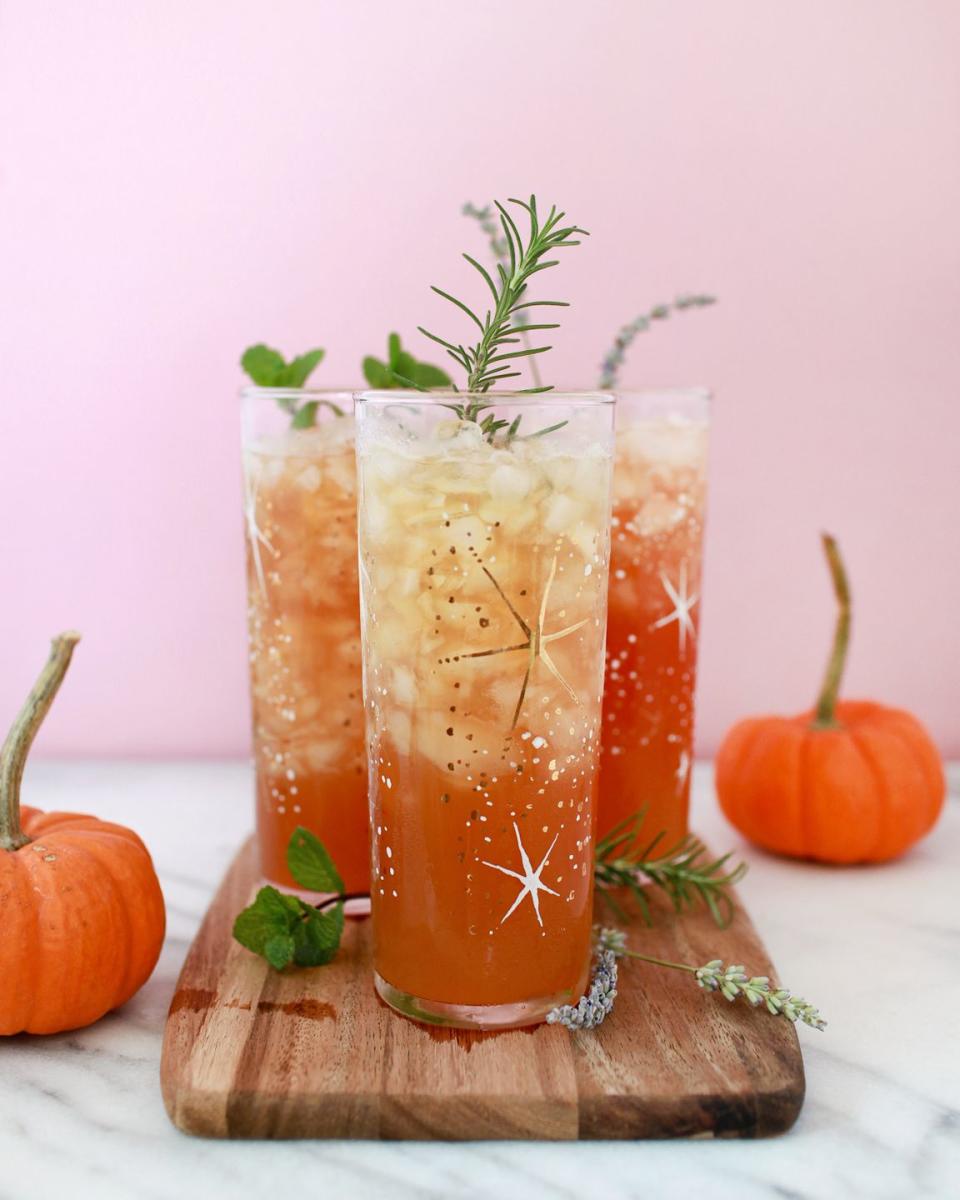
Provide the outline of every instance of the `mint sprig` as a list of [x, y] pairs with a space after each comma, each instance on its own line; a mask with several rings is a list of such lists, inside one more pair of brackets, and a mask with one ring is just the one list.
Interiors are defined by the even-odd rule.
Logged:
[[388, 338], [388, 356], [386, 362], [371, 356], [364, 357], [362, 364], [364, 377], [371, 387], [380, 390], [388, 390], [412, 387], [418, 390], [428, 390], [432, 388], [449, 388], [452, 383], [451, 377], [439, 367], [418, 360], [410, 353], [402, 348], [400, 336], [396, 333], [391, 333]]
[[344, 889], [343, 881], [331, 857], [321, 841], [310, 830], [298, 826], [291, 836], [287, 850], [287, 865], [296, 882], [308, 891], [342, 893]]
[[[279, 351], [262, 343], [247, 348], [240, 361], [241, 367], [255, 385], [266, 388], [297, 390], [304, 388], [310, 376], [322, 360], [325, 354], [323, 349], [316, 348], [299, 355], [288, 362]], [[344, 410], [330, 400], [310, 400], [300, 404], [294, 396], [277, 397], [278, 406], [291, 415], [291, 427], [297, 429], [312, 428], [316, 423], [316, 413], [321, 404], [331, 409], [336, 416], [344, 416]]]
[[335, 893], [318, 907], [268, 885], [259, 890], [253, 903], [241, 912], [234, 921], [233, 936], [243, 946], [264, 958], [274, 968], [280, 971], [291, 964], [303, 967], [316, 967], [331, 962], [339, 949], [344, 927], [344, 901], [355, 897], [344, 892], [343, 881], [323, 843], [307, 829], [299, 826], [291, 836], [287, 850], [287, 863], [294, 880], [306, 890]]

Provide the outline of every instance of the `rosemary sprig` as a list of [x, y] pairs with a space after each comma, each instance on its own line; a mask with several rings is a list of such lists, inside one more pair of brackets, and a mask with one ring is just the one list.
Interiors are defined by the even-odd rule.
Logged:
[[666, 303], [655, 306], [648, 312], [639, 315], [620, 329], [610, 349], [602, 362], [599, 387], [605, 391], [617, 387], [618, 373], [624, 361], [627, 351], [636, 337], [651, 328], [654, 322], [667, 319], [672, 311], [681, 312], [688, 309], [708, 306], [716, 303], [716, 298], [710, 295], [693, 294], [678, 296], [672, 305]]
[[813, 1005], [786, 989], [772, 987], [768, 976], [748, 976], [742, 965], [724, 966], [721, 960], [715, 959], [700, 967], [661, 959], [632, 950], [627, 946], [625, 934], [618, 929], [595, 929], [595, 961], [589, 990], [576, 1006], [564, 1005], [552, 1010], [546, 1017], [548, 1023], [561, 1025], [573, 1031], [597, 1028], [613, 1009], [618, 978], [617, 957], [627, 957], [665, 968], [683, 971], [694, 975], [699, 986], [706, 991], [719, 991], [730, 1003], [742, 997], [753, 1007], [764, 1007], [769, 1014], [784, 1017], [794, 1023], [800, 1021], [820, 1031], [825, 1030], [826, 1022]]
[[728, 870], [731, 852], [711, 861], [706, 858], [706, 847], [692, 834], [670, 849], [662, 849], [663, 832], [644, 845], [639, 837], [645, 814], [641, 810], [618, 825], [597, 844], [595, 855], [595, 876], [598, 892], [620, 919], [627, 919], [624, 910], [611, 893], [614, 888], [628, 888], [638, 906], [646, 925], [654, 924], [645, 885], [652, 884], [660, 888], [668, 897], [677, 913], [683, 913], [700, 901], [705, 904], [718, 927], [725, 928], [732, 919], [735, 908], [728, 889], [741, 880], [747, 871], [747, 865], [743, 862]]
[[[509, 263], [509, 250], [507, 240], [503, 235], [493, 207], [489, 205], [478, 207], [467, 201], [462, 208], [462, 214], [477, 221], [480, 228], [487, 237], [490, 251], [495, 263], [499, 263], [506, 267]], [[513, 323], [519, 329], [522, 343], [528, 349], [531, 343], [524, 328], [529, 320], [529, 313], [525, 310], [521, 310], [514, 314]], [[536, 356], [528, 358], [528, 365], [535, 387], [543, 386], [537, 363]]]
[[[496, 264], [496, 279], [472, 256], [464, 254], [466, 261], [478, 271], [491, 293], [493, 304], [482, 318], [463, 301], [433, 285], [432, 290], [468, 316], [480, 332], [480, 339], [472, 345], [451, 342], [421, 327], [420, 332], [443, 347], [449, 355], [467, 374], [466, 390], [472, 393], [485, 393], [496, 384], [519, 375], [514, 360], [546, 353], [551, 346], [517, 348], [521, 328], [516, 319], [520, 312], [537, 306], [566, 307], [566, 302], [548, 300], [528, 301], [523, 299], [530, 280], [536, 273], [558, 265], [559, 260], [547, 257], [554, 252], [581, 244], [576, 235], [587, 233], [575, 225], [561, 226], [564, 214], [552, 206], [546, 219], [541, 224], [535, 195], [528, 202], [511, 198], [508, 202], [524, 210], [530, 223], [526, 244], [512, 216], [503, 204], [495, 202], [507, 248], [507, 261]], [[464, 420], [476, 420], [480, 407], [474, 400], [464, 407]], [[556, 323], [523, 324], [522, 329], [528, 332], [558, 328]], [[527, 392], [547, 391], [546, 386], [521, 390]]]

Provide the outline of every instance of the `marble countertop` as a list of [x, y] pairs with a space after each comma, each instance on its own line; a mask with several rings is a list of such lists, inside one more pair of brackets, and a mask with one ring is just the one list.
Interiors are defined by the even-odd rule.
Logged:
[[153, 979], [131, 1003], [87, 1030], [44, 1038], [16, 1037], [0, 1043], [0, 1200], [208, 1197], [257, 1198], [273, 1193], [371, 1198], [547, 1197], [551, 1200], [692, 1195], [751, 1198], [912, 1198], [960, 1195], [960, 769], [951, 769], [951, 798], [938, 830], [903, 861], [883, 867], [839, 870], [778, 861], [746, 847], [715, 808], [709, 766], [697, 766], [694, 785], [694, 825], [714, 848], [742, 850], [752, 867], [740, 890], [785, 982], [819, 1006], [830, 1023], [825, 1034], [801, 1027], [807, 1074], [807, 1100], [796, 1127], [784, 1137], [763, 1141], [628, 1143], [227, 1143], [190, 1139], [172, 1129], [161, 1102], [158, 1068], [164, 1019], [181, 963], [215, 886], [251, 821], [251, 781], [248, 767], [238, 763], [38, 764], [28, 768], [24, 798], [37, 807], [88, 811], [135, 826], [152, 850], [167, 898], [170, 933]]

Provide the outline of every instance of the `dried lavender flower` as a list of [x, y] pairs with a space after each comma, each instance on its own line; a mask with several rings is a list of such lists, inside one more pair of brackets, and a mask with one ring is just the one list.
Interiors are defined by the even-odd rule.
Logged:
[[695, 970], [697, 982], [705, 990], [718, 991], [732, 1002], [741, 996], [754, 1007], [764, 1006], [771, 1015], [782, 1015], [794, 1023], [798, 1020], [818, 1030], [825, 1030], [826, 1024], [815, 1007], [799, 997], [791, 995], [788, 989], [773, 989], [767, 976], [748, 977], [742, 965], [733, 964], [725, 968], [718, 958]]
[[490, 251], [495, 261], [500, 262], [506, 265], [509, 259], [509, 249], [506, 239], [503, 235], [498, 217], [491, 205], [479, 207], [467, 201], [461, 210], [463, 215], [476, 220], [488, 240]]
[[566, 1005], [551, 1010], [546, 1017], [547, 1024], [560, 1024], [572, 1031], [597, 1028], [612, 1010], [617, 993], [618, 957], [627, 957], [659, 966], [693, 974], [699, 986], [707, 991], [719, 992], [731, 1003], [742, 996], [754, 1008], [764, 1007], [772, 1015], [785, 1017], [792, 1022], [800, 1021], [822, 1032], [827, 1026], [815, 1007], [786, 989], [771, 987], [768, 976], [748, 976], [743, 965], [733, 964], [725, 967], [721, 959], [714, 959], [699, 968], [646, 955], [628, 948], [623, 931], [605, 927], [595, 927], [593, 933], [596, 959], [589, 989], [576, 1006]]
[[590, 988], [576, 1006], [564, 1005], [550, 1011], [546, 1017], [547, 1023], [562, 1025], [572, 1031], [593, 1029], [599, 1026], [612, 1010], [617, 993], [618, 969], [615, 952], [610, 949], [599, 949], [592, 975]]
[[593, 930], [595, 952], [611, 951], [617, 956], [621, 956], [627, 953], [626, 934], [619, 930], [607, 927], [595, 926]]
[[654, 307], [647, 313], [639, 315], [621, 328], [601, 365], [601, 373], [598, 387], [606, 390], [616, 387], [618, 380], [618, 374], [626, 356], [626, 352], [639, 334], [648, 330], [653, 322], [668, 318], [671, 311], [683, 311], [687, 309], [703, 307], [716, 303], [716, 297], [703, 294], [678, 295], [672, 306], [668, 304], [661, 304]]

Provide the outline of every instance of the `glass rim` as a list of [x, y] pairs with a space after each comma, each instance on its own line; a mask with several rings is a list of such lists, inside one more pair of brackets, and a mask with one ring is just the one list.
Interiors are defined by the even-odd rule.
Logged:
[[386, 390], [371, 389], [354, 393], [356, 403], [389, 403], [437, 405], [461, 404], [478, 399], [489, 406], [502, 405], [539, 407], [583, 405], [589, 407], [601, 407], [616, 404], [616, 394], [612, 391], [597, 390], [585, 391], [510, 392], [506, 391], [473, 392], [436, 389], [425, 392], [404, 389]]
[[274, 399], [294, 396], [297, 397], [323, 399], [336, 397], [353, 400], [356, 394], [355, 390], [348, 387], [336, 388], [322, 388], [268, 387], [253, 384], [249, 384], [242, 387], [238, 392], [241, 399], [261, 397]]
[[617, 388], [614, 393], [619, 397], [627, 398], [631, 397], [655, 399], [660, 397], [667, 398], [687, 398], [705, 401], [709, 403], [713, 403], [714, 395], [712, 389], [704, 385], [690, 385], [686, 386], [674, 386], [631, 388]]

